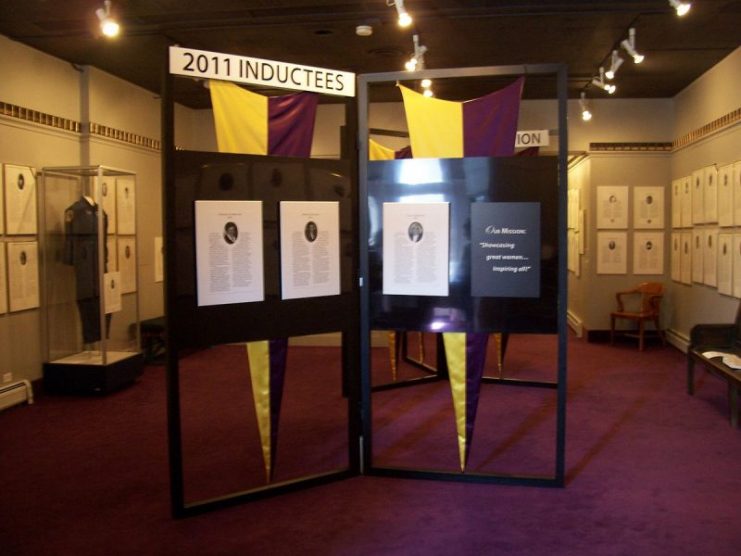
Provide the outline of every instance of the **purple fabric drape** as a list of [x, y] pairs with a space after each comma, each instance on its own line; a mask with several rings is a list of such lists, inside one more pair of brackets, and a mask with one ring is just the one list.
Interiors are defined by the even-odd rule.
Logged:
[[487, 95], [463, 103], [463, 118], [464, 156], [512, 156], [514, 152], [521, 94], [524, 86], [524, 77], [520, 77], [510, 85]]
[[317, 105], [319, 97], [316, 93], [303, 92], [268, 98], [268, 154], [276, 156], [303, 157], [310, 157]]

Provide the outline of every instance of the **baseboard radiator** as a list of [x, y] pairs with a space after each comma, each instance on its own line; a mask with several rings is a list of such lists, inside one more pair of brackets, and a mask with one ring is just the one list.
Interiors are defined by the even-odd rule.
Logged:
[[33, 403], [33, 392], [31, 384], [28, 380], [22, 380], [7, 384], [0, 385], [0, 411], [21, 403], [27, 402], [29, 405]]

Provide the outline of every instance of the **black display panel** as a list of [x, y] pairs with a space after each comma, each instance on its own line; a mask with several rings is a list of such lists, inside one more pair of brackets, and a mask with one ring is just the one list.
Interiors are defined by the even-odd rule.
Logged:
[[[358, 310], [357, 289], [356, 194], [353, 190], [349, 161], [275, 157], [184, 151], [177, 151], [174, 156], [175, 184], [174, 214], [168, 216], [175, 221], [176, 247], [173, 253], [168, 253], [169, 287], [174, 289], [176, 300], [174, 314], [170, 315], [169, 324], [181, 347], [192, 347], [349, 330], [357, 326]], [[204, 306], [197, 306], [194, 210], [196, 200], [262, 200], [265, 300], [257, 302]], [[280, 296], [279, 205], [280, 201], [335, 201], [339, 203], [340, 225], [340, 295], [284, 300]]]
[[[368, 207], [369, 227], [368, 244], [371, 320], [371, 328], [401, 330], [534, 333], [556, 333], [558, 298], [558, 166], [556, 157], [507, 157], [503, 158], [412, 159], [370, 162], [368, 166]], [[449, 202], [449, 292], [447, 296], [383, 295], [383, 204], [392, 202], [424, 203]]]

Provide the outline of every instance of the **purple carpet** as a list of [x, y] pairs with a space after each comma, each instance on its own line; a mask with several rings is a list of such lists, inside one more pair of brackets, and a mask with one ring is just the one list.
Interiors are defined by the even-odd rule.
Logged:
[[[675, 349], [650, 346], [641, 354], [633, 344], [595, 345], [570, 337], [567, 448], [567, 486], [561, 489], [360, 477], [177, 521], [170, 518], [164, 367], [150, 365], [137, 385], [106, 397], [40, 396], [34, 406], [19, 406], [0, 413], [0, 555], [378, 554], [737, 555], [741, 549], [741, 528], [737, 523], [741, 501], [741, 431], [729, 427], [725, 383], [699, 370], [695, 397], [685, 394], [685, 356]], [[182, 361], [183, 431], [187, 499], [196, 500], [265, 484], [244, 347], [224, 346], [190, 355]], [[339, 349], [303, 347], [289, 352], [276, 462], [276, 481], [341, 467], [347, 464], [346, 404], [341, 396]], [[468, 467], [471, 472], [552, 474], [555, 446], [555, 392], [484, 384]], [[410, 466], [454, 471], [458, 460], [452, 407], [448, 383], [439, 382], [373, 394], [374, 462], [379, 465]], [[505, 361], [504, 376], [553, 380], [556, 374], [554, 337], [512, 336]], [[374, 384], [390, 380], [386, 350], [374, 351]], [[492, 341], [486, 375], [498, 375]], [[400, 377], [420, 374], [403, 364]]]

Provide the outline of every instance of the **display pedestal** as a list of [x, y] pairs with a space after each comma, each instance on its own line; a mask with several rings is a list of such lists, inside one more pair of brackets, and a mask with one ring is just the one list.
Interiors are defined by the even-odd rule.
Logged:
[[100, 356], [98, 352], [83, 352], [69, 357], [64, 360], [44, 363], [43, 368], [43, 381], [44, 389], [47, 393], [68, 394], [106, 394], [123, 388], [131, 384], [143, 373], [143, 358], [142, 354], [123, 353], [119, 358], [116, 353], [108, 353], [109, 360], [105, 366], [100, 363]]

